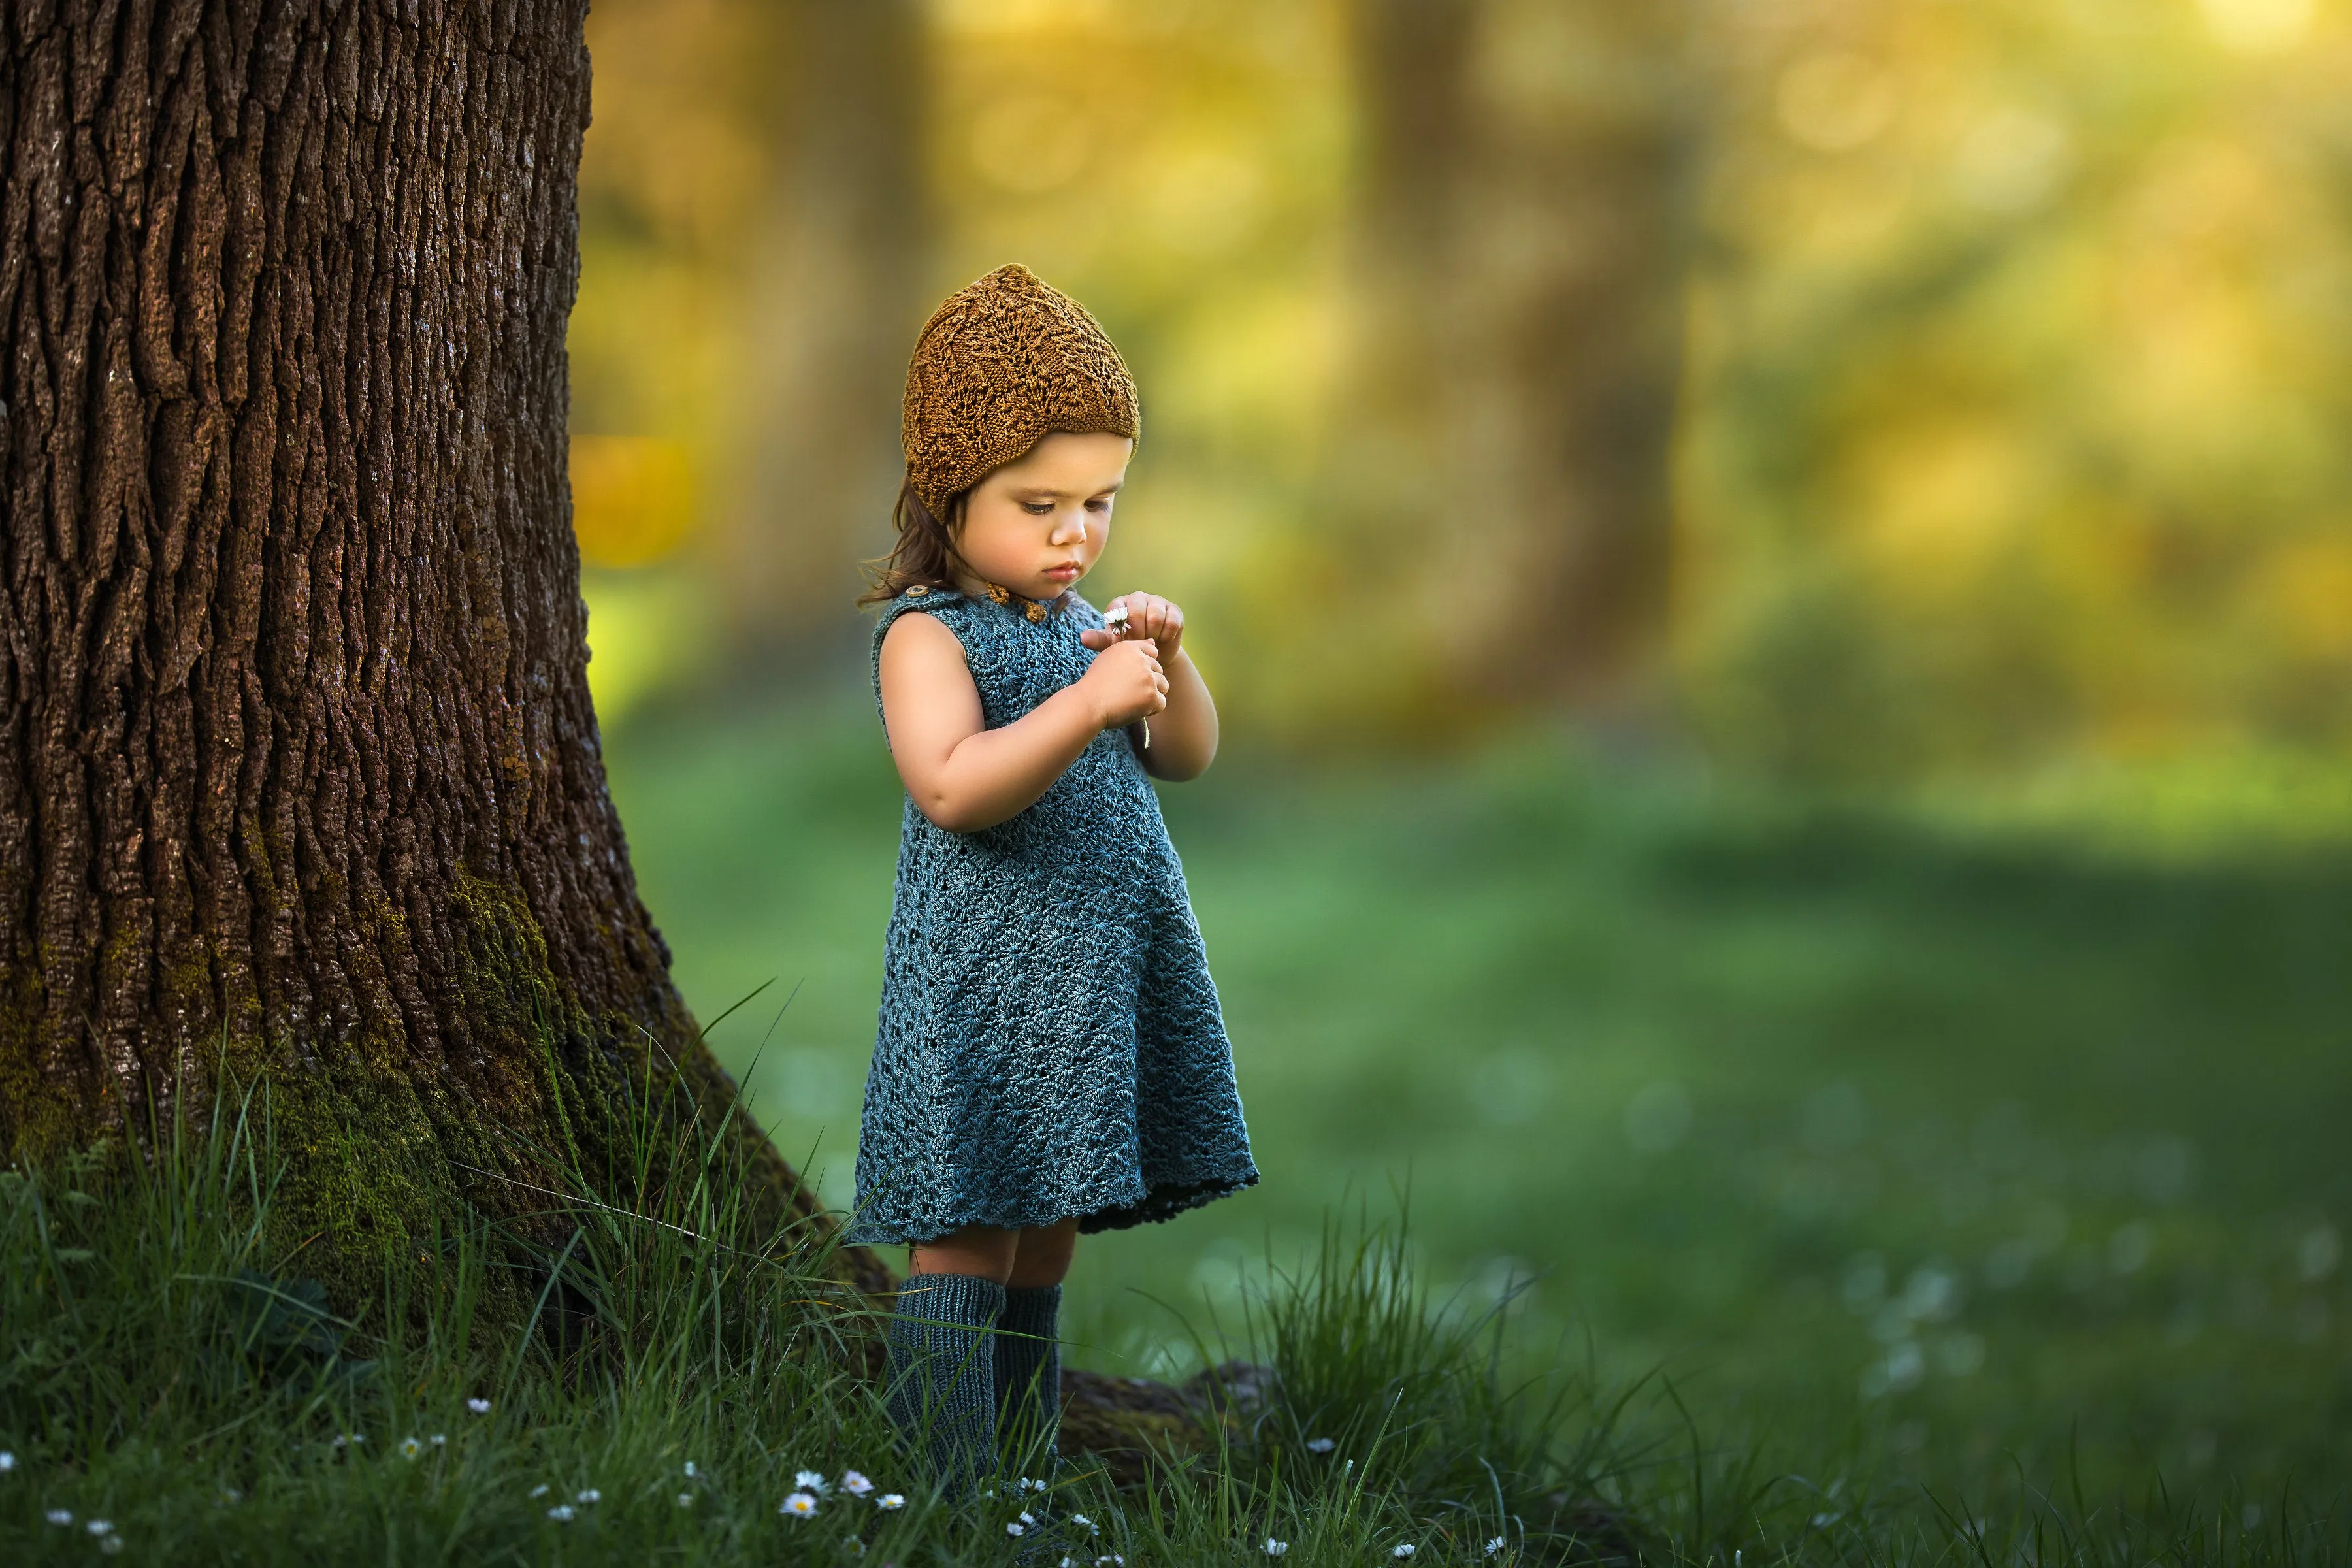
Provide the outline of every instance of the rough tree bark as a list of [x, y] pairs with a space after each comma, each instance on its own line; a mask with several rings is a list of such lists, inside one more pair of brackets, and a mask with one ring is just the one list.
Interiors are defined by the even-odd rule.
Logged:
[[[330, 1238], [310, 1254], [360, 1266], [460, 1194], [496, 1212], [514, 1204], [465, 1166], [511, 1173], [601, 1156], [605, 1117], [638, 1075], [671, 1060], [706, 1109], [733, 1094], [667, 976], [667, 952], [639, 900], [600, 759], [565, 477], [565, 324], [576, 281], [575, 173], [590, 102], [583, 0], [10, 0], [0, 7], [0, 411], [8, 548], [0, 584], [0, 1144], [36, 1156], [113, 1131], [136, 1135], [228, 1073], [269, 1081], [295, 1219]], [[754, 1129], [746, 1141], [774, 1215], [807, 1214], [810, 1199]]]
[[1431, 652], [1450, 673], [1456, 704], [1559, 700], [1608, 707], [1637, 691], [1664, 622], [1670, 533], [1669, 454], [1681, 361], [1683, 173], [1689, 133], [1682, 65], [1685, 5], [1668, 0], [1357, 0], [1353, 14], [1361, 147], [1355, 242], [1360, 350], [1338, 485], [1349, 514], [1391, 532], [1407, 560], [1440, 563], [1459, 591], [1420, 595]]

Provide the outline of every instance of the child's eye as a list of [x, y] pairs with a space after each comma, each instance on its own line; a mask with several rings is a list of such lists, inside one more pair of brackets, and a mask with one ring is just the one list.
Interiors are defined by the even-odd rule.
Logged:
[[1113, 509], [1110, 498], [1100, 498], [1087, 502], [1088, 510], [1108, 514]]
[[1052, 502], [1029, 502], [1022, 503], [1024, 510], [1033, 515], [1042, 517], [1051, 515], [1054, 509]]

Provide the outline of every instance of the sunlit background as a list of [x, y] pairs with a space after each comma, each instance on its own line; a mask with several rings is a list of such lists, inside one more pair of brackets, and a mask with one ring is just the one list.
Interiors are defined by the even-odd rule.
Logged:
[[1433, 1283], [1475, 1306], [1535, 1279], [1513, 1309], [1521, 1355], [1588, 1354], [1605, 1379], [1665, 1368], [1709, 1422], [1786, 1442], [1791, 1465], [1972, 1484], [2007, 1463], [2059, 1464], [2076, 1433], [2095, 1475], [2263, 1486], [2343, 1472], [2352, 1400], [2346, 1272], [2352, 874], [2352, 15], [2322, 0], [598, 0], [572, 355], [572, 480], [600, 716], [641, 879], [700, 1017], [773, 981], [716, 1037], [783, 1144], [845, 1205], [900, 805], [866, 694], [857, 563], [886, 550], [905, 353], [941, 295], [1017, 259], [1092, 308], [1139, 375], [1147, 428], [1096, 590], [1169, 593], [1229, 721], [1228, 760], [1167, 802], [1222, 985], [1266, 1185], [1252, 1194], [1083, 1251], [1071, 1301], [1093, 1364], [1166, 1373], [1339, 1203], [1410, 1221]]

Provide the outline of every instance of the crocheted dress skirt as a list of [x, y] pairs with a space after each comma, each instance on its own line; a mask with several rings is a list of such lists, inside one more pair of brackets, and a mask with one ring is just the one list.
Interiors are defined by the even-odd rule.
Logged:
[[[971, 1223], [1028, 1228], [1076, 1215], [1087, 1233], [1164, 1219], [1256, 1182], [1226, 1034], [1181, 871], [1153, 790], [1123, 731], [1100, 734], [1036, 803], [1004, 824], [964, 835], [940, 828], [907, 802], [875, 1052], [865, 1091], [850, 1242], [868, 1244], [936, 1239]], [[877, 696], [880, 640], [900, 613], [934, 615], [961, 643], [991, 729], [1011, 723], [1083, 674], [1095, 656], [1077, 638], [1102, 617], [1073, 593], [1061, 612], [1032, 619], [1020, 605], [917, 588], [887, 605], [875, 635]]]

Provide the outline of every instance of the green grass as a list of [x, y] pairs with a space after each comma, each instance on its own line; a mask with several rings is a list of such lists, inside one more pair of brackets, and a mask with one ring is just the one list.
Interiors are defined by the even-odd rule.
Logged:
[[[1271, 1536], [1292, 1565], [1381, 1562], [1536, 1563], [1609, 1544], [1660, 1563], [2221, 1564], [2352, 1563], [2342, 1147], [2352, 882], [2340, 855], [2142, 861], [2043, 838], [1795, 805], [1597, 767], [1538, 742], [1455, 768], [1305, 777], [1238, 763], [1168, 799], [1226, 1002], [1265, 1184], [1173, 1223], [1087, 1241], [1069, 1295], [1078, 1362], [1168, 1376], [1234, 1353], [1272, 1363], [1279, 1394], [1135, 1494], [1075, 1474], [1055, 1500], [1106, 1533], [1052, 1540], [1041, 1563], [1116, 1550], [1132, 1565], [1260, 1562]], [[871, 1389], [843, 1369], [843, 1309], [814, 1258], [746, 1238], [724, 1179], [646, 1199], [626, 1176], [586, 1177], [525, 1237], [479, 1226], [431, 1238], [350, 1321], [328, 1313], [268, 1220], [276, 1162], [263, 1113], [174, 1132], [152, 1165], [100, 1154], [0, 1182], [0, 1561], [289, 1563], [996, 1563], [1013, 1559], [1009, 1494], [962, 1513], [933, 1505], [895, 1451]], [[845, 1204], [898, 800], [866, 715], [800, 710], [614, 738], [614, 779], [648, 898], [704, 1016], [772, 974], [795, 1001], [737, 1014], [721, 1036], [792, 1154], [817, 1147], [828, 1194]], [[799, 1470], [856, 1468], [911, 1501], [895, 1513], [834, 1495], [806, 1521], [777, 1513]], [[520, 1300], [537, 1316], [522, 1336], [486, 1305]]]
[[[1612, 1385], [1663, 1371], [1712, 1436], [1817, 1483], [1987, 1500], [2081, 1483], [2089, 1497], [2225, 1497], [2237, 1522], [2275, 1520], [2283, 1498], [2352, 1475], [2352, 1311], [2341, 1255], [2352, 1203], [2343, 1122], [2352, 1107], [2352, 858], [2323, 842], [2268, 854], [2147, 857], [2051, 836], [1816, 807], [1582, 763], [1534, 740], [1466, 765], [1302, 775], [1231, 759], [1200, 784], [1164, 792], [1225, 1003], [1264, 1185], [1171, 1224], [1088, 1240], [1069, 1291], [1077, 1361], [1124, 1373], [1181, 1372], [1196, 1359], [1177, 1312], [1233, 1314], [1268, 1264], [1309, 1257], [1333, 1205], [1411, 1195], [1413, 1258], [1425, 1278], [1475, 1307], [1531, 1279], [1509, 1310], [1518, 1366], [1583, 1362]], [[645, 889], [692, 1004], [707, 1016], [771, 976], [799, 994], [783, 1016], [755, 1004], [719, 1040], [790, 1154], [813, 1157], [830, 1201], [845, 1205], [900, 802], [868, 712], [853, 705], [641, 726], [612, 742], [614, 778]]]
[[[872, 1389], [853, 1373], [855, 1309], [825, 1280], [822, 1256], [747, 1234], [730, 1184], [710, 1165], [631, 1210], [572, 1173], [571, 1197], [510, 1230], [477, 1223], [417, 1243], [415, 1261], [388, 1270], [381, 1300], [350, 1319], [335, 1315], [270, 1220], [278, 1166], [266, 1107], [247, 1100], [171, 1132], [150, 1163], [100, 1151], [51, 1170], [0, 1173], [0, 1321], [10, 1354], [0, 1385], [0, 1548], [6, 1561], [283, 1563], [1133, 1563], [1138, 1568], [1268, 1560], [1307, 1566], [1412, 1559], [1435, 1564], [1832, 1563], [2324, 1563], [2352, 1550], [2352, 1520], [2300, 1503], [2267, 1529], [2159, 1495], [2135, 1511], [2021, 1499], [1994, 1516], [1770, 1472], [1754, 1448], [1714, 1443], [1678, 1405], [1679, 1426], [1643, 1422], [1635, 1399], [1570, 1366], [1524, 1379], [1507, 1370], [1507, 1315], [1454, 1311], [1422, 1286], [1404, 1232], [1388, 1224], [1324, 1226], [1314, 1249], [1245, 1299], [1234, 1339], [1199, 1341], [1204, 1354], [1239, 1347], [1263, 1360], [1269, 1396], [1237, 1396], [1204, 1451], [1164, 1461], [1143, 1486], [1120, 1492], [1078, 1461], [1036, 1489], [1007, 1474], [961, 1507], [940, 1503], [898, 1458]], [[532, 1304], [520, 1321], [483, 1310], [496, 1271], [512, 1268]]]

